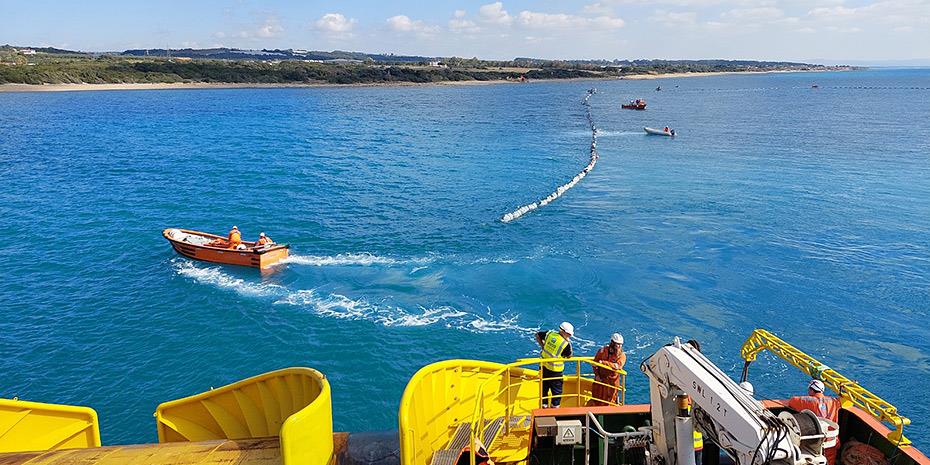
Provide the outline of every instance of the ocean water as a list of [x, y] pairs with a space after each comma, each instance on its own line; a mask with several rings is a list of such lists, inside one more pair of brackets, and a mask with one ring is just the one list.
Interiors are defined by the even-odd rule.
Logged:
[[[629, 401], [646, 402], [648, 385], [638, 363], [676, 335], [701, 340], [705, 353], [736, 378], [740, 371], [739, 346], [755, 327], [766, 327], [897, 405], [915, 423], [907, 430], [918, 446], [930, 447], [930, 309], [930, 70], [879, 70], [841, 73], [728, 76], [650, 81], [550, 82], [519, 85], [138, 91], [0, 94], [0, 318], [0, 396], [89, 406], [98, 410], [105, 444], [155, 441], [153, 414], [156, 404], [273, 369], [306, 365], [325, 372], [333, 385], [336, 429], [352, 431], [393, 429], [404, 383], [422, 365], [446, 358], [473, 358], [506, 361], [536, 353], [531, 333], [568, 320], [577, 327], [576, 351], [590, 354], [616, 330], [626, 337]], [[214, 265], [179, 258], [160, 235], [164, 227], [180, 227], [225, 233], [235, 223], [249, 239], [262, 231], [293, 247], [290, 261], [267, 272]], [[503, 213], [547, 195], [587, 165], [591, 135], [581, 102], [591, 86], [599, 88], [591, 103], [601, 160], [590, 174], [559, 199], [510, 223], [498, 221]], [[782, 398], [805, 391], [805, 377], [767, 355], [754, 365], [750, 377], [761, 397]], [[642, 126], [675, 127], [678, 138], [646, 137]], [[646, 112], [622, 111], [619, 103], [639, 96], [649, 100]]]

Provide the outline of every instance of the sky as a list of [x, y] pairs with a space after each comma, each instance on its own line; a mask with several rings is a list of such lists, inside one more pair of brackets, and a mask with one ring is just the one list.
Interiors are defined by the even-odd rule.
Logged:
[[504, 59], [523, 57], [558, 59], [748, 59], [804, 61], [831, 64], [876, 64], [913, 61], [917, 64], [930, 64], [930, 0], [542, 0], [462, 1], [446, 0], [334, 1], [168, 0], [164, 1], [94, 0], [60, 2], [41, 0], [0, 0], [0, 44], [47, 46], [86, 51], [119, 51], [132, 48], [203, 48], [216, 47], [339, 50], [435, 56], [452, 56]]

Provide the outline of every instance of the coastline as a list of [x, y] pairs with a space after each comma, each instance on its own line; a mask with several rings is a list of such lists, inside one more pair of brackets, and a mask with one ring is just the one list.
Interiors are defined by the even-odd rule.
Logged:
[[[116, 90], [161, 90], [230, 89], [300, 88], [365, 87], [396, 87], [442, 85], [457, 86], [507, 84], [520, 84], [519, 82], [500, 79], [483, 81], [476, 80], [460, 81], [445, 81], [426, 83], [409, 82], [405, 81], [341, 84], [322, 82], [290, 83], [205, 83], [201, 82], [179, 83], [109, 83], [103, 84], [81, 83], [46, 84], [0, 84], [0, 93], [39, 92], [109, 91]], [[649, 80], [675, 78], [686, 78], [744, 74], [749, 75], [779, 73], [824, 72], [824, 70], [777, 70], [773, 71], [736, 71], [647, 74], [638, 74], [615, 77], [594, 77], [534, 80], [527, 83], [552, 82], [631, 80]]]
[[805, 73], [828, 72], [837, 72], [846, 70], [833, 69], [831, 70], [781, 70], [759, 71], [725, 71], [703, 72], [670, 73], [658, 74], [638, 74], [621, 76], [617, 79], [624, 80], [650, 80], [670, 78], [685, 78], [730, 75], [754, 75], [765, 74], [788, 73]]

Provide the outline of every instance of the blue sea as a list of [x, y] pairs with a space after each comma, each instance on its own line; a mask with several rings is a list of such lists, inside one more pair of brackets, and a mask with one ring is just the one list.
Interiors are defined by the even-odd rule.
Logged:
[[[274, 369], [304, 365], [324, 371], [334, 388], [335, 428], [350, 431], [395, 429], [399, 401], [408, 378], [426, 363], [452, 358], [476, 358], [504, 362], [536, 353], [532, 332], [568, 321], [576, 326], [575, 352], [592, 354], [616, 330], [626, 338], [629, 402], [647, 402], [648, 385], [638, 363], [675, 336], [698, 339], [708, 356], [736, 378], [740, 372], [739, 346], [754, 328], [767, 328], [898, 406], [915, 423], [906, 430], [918, 446], [930, 447], [930, 120], [930, 70], [874, 70], [849, 72], [722, 76], [648, 81], [584, 81], [464, 86], [169, 90], [0, 94], [0, 383], [0, 397], [92, 406], [99, 414], [105, 444], [156, 441], [153, 412], [157, 404]], [[233, 224], [250, 240], [262, 232], [291, 245], [291, 260], [265, 272], [187, 260], [175, 254], [160, 234], [165, 227], [181, 227], [225, 234]], [[783, 398], [806, 391], [806, 377], [770, 356], [763, 356], [749, 374], [760, 397]], [[559, 199], [505, 225], [500, 215], [546, 196], [588, 164], [591, 135], [582, 101], [590, 86], [599, 90], [590, 100], [601, 158], [592, 172]], [[647, 111], [622, 111], [619, 104], [639, 96], [648, 99]], [[645, 136], [642, 127], [676, 128], [677, 138]]]

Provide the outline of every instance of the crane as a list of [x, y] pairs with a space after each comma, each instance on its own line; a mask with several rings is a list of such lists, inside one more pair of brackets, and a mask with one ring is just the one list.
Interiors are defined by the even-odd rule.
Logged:
[[[826, 459], [823, 455], [828, 421], [819, 419], [807, 411], [799, 413], [783, 412], [776, 416], [745, 391], [695, 348], [675, 338], [673, 343], [661, 348], [640, 366], [649, 379], [652, 426], [651, 456], [654, 464], [669, 465], [694, 465], [693, 432], [695, 427], [734, 459], [737, 465], [826, 465]], [[693, 406], [690, 415], [685, 404], [686, 395]]]

